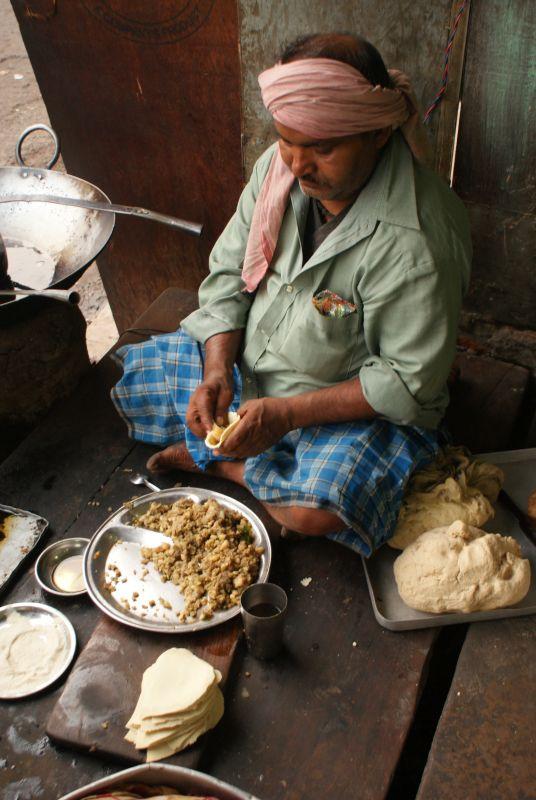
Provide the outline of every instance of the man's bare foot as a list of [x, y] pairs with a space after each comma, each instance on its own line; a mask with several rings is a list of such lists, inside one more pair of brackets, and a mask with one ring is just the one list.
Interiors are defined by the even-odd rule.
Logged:
[[175, 445], [171, 445], [150, 457], [146, 463], [146, 467], [149, 471], [162, 474], [174, 470], [179, 470], [198, 473], [202, 471], [196, 465], [185, 445], [183, 443]]

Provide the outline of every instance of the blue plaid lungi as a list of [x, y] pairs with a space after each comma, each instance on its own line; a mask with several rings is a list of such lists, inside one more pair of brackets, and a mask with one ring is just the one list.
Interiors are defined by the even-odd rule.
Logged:
[[[442, 442], [440, 432], [416, 427], [399, 426], [381, 418], [354, 422], [322, 425], [291, 431], [266, 452], [245, 460], [245, 482], [252, 494], [261, 501], [279, 506], [301, 506], [324, 509], [335, 514], [347, 524], [348, 529], [328, 536], [366, 556], [393, 535], [405, 488], [413, 471], [421, 468], [435, 457]], [[204, 347], [180, 330], [176, 333], [156, 336], [145, 342], [120, 348], [114, 356], [123, 368], [123, 377], [112, 390], [112, 398], [119, 413], [126, 422], [130, 436], [139, 441], [165, 446], [183, 442], [198, 466], [203, 469], [216, 460], [229, 460], [222, 456], [217, 457], [184, 424], [189, 398], [203, 378]], [[234, 398], [230, 410], [236, 411], [240, 406], [241, 380], [239, 369], [234, 365]]]

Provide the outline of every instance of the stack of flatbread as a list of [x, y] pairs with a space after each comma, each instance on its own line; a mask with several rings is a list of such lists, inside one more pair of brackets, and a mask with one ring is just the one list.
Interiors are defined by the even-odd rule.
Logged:
[[222, 675], [209, 664], [184, 648], [172, 648], [161, 654], [154, 664], [147, 668], [143, 675], [139, 700], [127, 725], [128, 732], [124, 739], [134, 744], [137, 749], [147, 749], [147, 762], [164, 759], [194, 743], [202, 734], [216, 725], [222, 717], [224, 708], [223, 695], [218, 685]]

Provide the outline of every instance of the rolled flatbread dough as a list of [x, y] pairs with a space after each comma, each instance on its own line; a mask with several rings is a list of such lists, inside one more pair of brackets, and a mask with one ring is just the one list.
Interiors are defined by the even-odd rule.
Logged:
[[139, 725], [145, 717], [177, 716], [199, 703], [218, 679], [218, 674], [211, 665], [184, 648], [171, 648], [162, 653], [154, 663], [143, 674], [140, 698], [132, 716], [126, 726]]
[[211, 431], [206, 435], [205, 444], [209, 449], [217, 449], [228, 437], [236, 427], [240, 421], [240, 416], [235, 412], [230, 411], [228, 414], [228, 425], [223, 427], [218, 425], [214, 422]]
[[185, 648], [171, 648], [163, 653], [143, 674], [140, 696], [128, 724], [125, 739], [139, 749], [147, 749], [147, 762], [166, 757], [190, 745], [208, 729], [215, 726], [223, 714], [224, 700], [218, 684], [221, 680], [221, 673]]
[[188, 732], [184, 733], [180, 733], [175, 737], [153, 747], [149, 747], [147, 751], [147, 763], [164, 759], [180, 751], [194, 743], [202, 734], [216, 726], [223, 715], [224, 709], [224, 702], [222, 694], [218, 687], [217, 694], [206, 715], [202, 723], [199, 724]]
[[515, 539], [494, 533], [488, 533], [461, 521], [457, 521], [447, 527], [441, 527], [425, 532], [398, 557], [394, 564], [394, 573], [400, 595], [408, 606], [421, 611], [434, 613], [483, 611], [513, 605], [522, 600], [529, 590], [531, 577], [529, 560], [522, 558], [520, 546]]

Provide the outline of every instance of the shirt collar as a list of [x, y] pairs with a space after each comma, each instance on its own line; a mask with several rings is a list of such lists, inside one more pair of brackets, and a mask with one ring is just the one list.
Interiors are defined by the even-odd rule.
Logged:
[[[420, 230], [416, 200], [413, 158], [400, 133], [395, 132], [386, 146], [380, 160], [367, 184], [361, 192], [342, 221], [324, 240], [306, 263], [302, 269], [307, 270], [340, 253], [373, 233], [378, 221], [413, 229]], [[303, 237], [309, 200], [302, 192], [296, 180], [291, 190], [291, 199], [303, 246]]]
[[381, 158], [371, 178], [356, 200], [354, 206], [359, 217], [382, 221], [404, 227], [420, 230], [420, 226], [417, 209], [413, 157], [401, 134], [395, 131], [385, 148]]
[[[375, 222], [380, 221], [420, 230], [416, 199], [413, 157], [401, 134], [395, 131], [385, 148], [380, 160], [368, 182], [339, 226], [339, 234], [351, 229], [357, 220]], [[291, 200], [301, 228], [303, 227], [309, 198], [303, 194], [296, 179], [291, 190]]]

